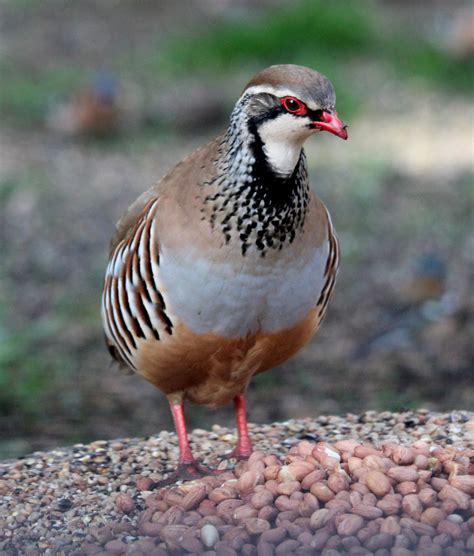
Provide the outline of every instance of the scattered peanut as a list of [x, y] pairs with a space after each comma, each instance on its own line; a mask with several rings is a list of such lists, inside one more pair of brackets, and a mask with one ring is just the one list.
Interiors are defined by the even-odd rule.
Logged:
[[368, 471], [366, 478], [366, 483], [369, 489], [376, 495], [382, 497], [389, 493], [391, 489], [391, 485], [389, 480], [385, 474], [378, 470], [374, 470], [372, 469]]
[[[199, 554], [262, 556], [296, 554], [302, 556], [320, 553], [329, 556], [343, 553], [354, 555], [372, 553], [382, 556], [406, 556], [413, 554], [439, 556], [465, 552], [474, 549], [474, 505], [472, 498], [474, 483], [472, 460], [474, 453], [447, 448], [431, 449], [427, 443], [419, 440], [411, 446], [402, 446], [388, 441], [380, 447], [367, 443], [361, 444], [351, 440], [336, 442], [333, 446], [325, 442], [313, 443], [305, 440], [292, 447], [286, 461], [281, 462], [275, 456], [256, 451], [247, 462], [239, 464], [234, 475], [228, 473], [156, 492], [146, 495], [146, 508], [139, 520], [138, 533], [149, 538], [142, 541], [156, 548], [156, 554], [184, 551]], [[124, 513], [132, 513], [136, 508], [134, 500], [127, 494], [121, 493], [115, 496], [116, 509]], [[106, 534], [101, 543], [107, 552], [125, 553], [127, 544]], [[139, 488], [149, 488], [151, 481], [136, 481]], [[90, 546], [84, 553], [96, 554]], [[137, 546], [137, 554], [144, 551]]]

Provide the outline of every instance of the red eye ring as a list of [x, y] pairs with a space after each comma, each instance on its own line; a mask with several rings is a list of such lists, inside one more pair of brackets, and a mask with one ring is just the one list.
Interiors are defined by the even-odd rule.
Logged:
[[292, 96], [286, 96], [279, 98], [282, 104], [286, 111], [290, 113], [299, 116], [304, 116], [307, 112], [307, 108], [305, 104], [298, 99]]

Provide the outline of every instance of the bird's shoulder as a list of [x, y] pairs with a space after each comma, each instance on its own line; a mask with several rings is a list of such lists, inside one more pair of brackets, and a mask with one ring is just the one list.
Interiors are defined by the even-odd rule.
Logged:
[[314, 191], [310, 190], [309, 195], [307, 212], [305, 220], [304, 233], [301, 240], [310, 242], [314, 245], [320, 246], [326, 242], [329, 238], [330, 233], [334, 231], [333, 228], [330, 215], [328, 210], [324, 203]]
[[222, 140], [222, 135], [200, 147], [176, 164], [168, 173], [149, 189], [140, 195], [127, 209], [118, 221], [110, 245], [110, 255], [114, 252], [118, 244], [129, 237], [137, 223], [144, 215], [153, 201], [166, 198], [174, 205], [185, 209], [188, 204], [194, 202], [196, 195], [195, 189], [207, 181], [212, 180], [216, 171], [215, 163]]

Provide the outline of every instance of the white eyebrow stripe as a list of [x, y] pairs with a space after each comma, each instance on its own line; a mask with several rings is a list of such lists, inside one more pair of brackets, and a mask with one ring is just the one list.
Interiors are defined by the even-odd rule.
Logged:
[[[299, 98], [294, 92], [286, 88], [274, 87], [270, 85], [259, 85], [247, 88], [244, 92], [242, 96], [249, 94], [267, 93], [279, 97], [289, 96], [293, 96]], [[312, 110], [316, 110], [320, 108], [316, 103], [311, 101], [304, 103]]]

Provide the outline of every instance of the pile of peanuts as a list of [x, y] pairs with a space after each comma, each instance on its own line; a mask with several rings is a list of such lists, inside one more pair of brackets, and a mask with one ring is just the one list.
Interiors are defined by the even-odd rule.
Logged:
[[[239, 462], [232, 473], [228, 472], [150, 493], [146, 497], [146, 509], [138, 519], [138, 536], [152, 547], [154, 555], [183, 554], [264, 556], [309, 555], [337, 556], [341, 554], [388, 556], [426, 555], [431, 556], [470, 554], [474, 552], [474, 450], [434, 447], [420, 440], [408, 447], [388, 442], [378, 446], [344, 439], [333, 444], [302, 441], [292, 447], [284, 463], [275, 456], [255, 451], [247, 462]], [[136, 483], [139, 490], [147, 491], [150, 479], [144, 477]], [[137, 545], [135, 555], [147, 551]]]

